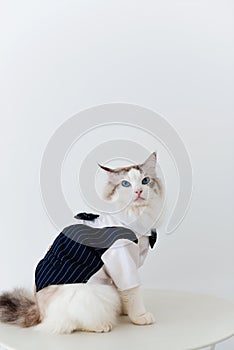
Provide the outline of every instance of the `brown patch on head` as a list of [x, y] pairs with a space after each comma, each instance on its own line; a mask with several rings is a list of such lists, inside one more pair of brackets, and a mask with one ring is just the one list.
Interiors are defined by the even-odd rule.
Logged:
[[161, 180], [157, 177], [153, 178], [151, 178], [151, 181], [149, 185], [154, 191], [157, 195], [162, 196], [163, 194], [163, 186]]
[[124, 175], [132, 169], [136, 169], [137, 170], [141, 173], [143, 172], [140, 166], [141, 165], [132, 165], [114, 169], [98, 164], [101, 168], [107, 172], [109, 180], [105, 187], [103, 195], [103, 198], [108, 201], [112, 200], [117, 188], [118, 188], [120, 184], [120, 180], [122, 179]]
[[110, 182], [109, 181], [105, 188], [104, 195], [104, 199], [110, 201], [114, 195], [117, 188], [118, 188], [119, 184], [114, 184]]

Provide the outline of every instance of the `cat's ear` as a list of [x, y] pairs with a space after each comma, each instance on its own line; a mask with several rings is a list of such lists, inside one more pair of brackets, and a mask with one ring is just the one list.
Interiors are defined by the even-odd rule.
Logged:
[[103, 170], [104, 170], [105, 173], [108, 177], [108, 181], [112, 182], [116, 182], [116, 179], [118, 179], [118, 173], [113, 169], [102, 165], [98, 163], [98, 166]]
[[152, 152], [148, 158], [147, 158], [143, 164], [141, 164], [141, 168], [143, 169], [145, 173], [151, 173], [153, 170], [153, 172], [157, 171], [155, 169], [157, 161], [157, 154], [158, 153], [154, 152], [153, 153]]
[[97, 163], [100, 168], [104, 170], [108, 173], [111, 174], [109, 173], [114, 173], [114, 169], [109, 168], [109, 167], [104, 166], [98, 163]]

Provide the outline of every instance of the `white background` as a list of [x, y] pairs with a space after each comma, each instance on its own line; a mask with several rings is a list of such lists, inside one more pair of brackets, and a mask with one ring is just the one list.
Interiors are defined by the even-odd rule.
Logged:
[[[194, 189], [192, 202], [188, 214], [174, 235], [161, 237], [157, 250], [151, 253], [142, 270], [143, 285], [163, 289], [176, 289], [207, 293], [234, 300], [234, 281], [233, 276], [234, 214], [233, 117], [233, 64], [234, 60], [233, 39], [233, 1], [146, 1], [63, 1], [2, 1], [0, 13], [0, 147], [1, 157], [0, 180], [0, 216], [0, 290], [8, 289], [17, 285], [32, 288], [35, 265], [57, 233], [44, 211], [40, 193], [39, 174], [42, 155], [48, 141], [56, 129], [68, 118], [79, 111], [94, 105], [112, 102], [123, 102], [136, 104], [153, 109], [166, 118], [175, 128], [183, 140], [191, 157], [194, 173]], [[219, 345], [220, 349], [233, 349], [229, 341], [226, 345]]]

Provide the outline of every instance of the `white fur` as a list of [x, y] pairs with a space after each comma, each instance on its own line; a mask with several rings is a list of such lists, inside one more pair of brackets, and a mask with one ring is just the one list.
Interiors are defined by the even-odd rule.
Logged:
[[70, 333], [76, 330], [81, 330], [97, 332], [106, 332], [111, 330], [113, 325], [116, 324], [117, 316], [120, 312], [121, 304], [119, 295], [115, 287], [104, 285], [74, 284], [68, 284], [66, 285], [60, 285], [51, 299], [47, 307], [45, 316], [41, 323], [33, 328], [36, 330], [41, 330], [54, 333]]
[[150, 312], [146, 311], [140, 291], [139, 287], [138, 287], [127, 290], [121, 291], [120, 290], [120, 294], [122, 302], [123, 312], [128, 315], [131, 321], [135, 324], [141, 325], [145, 325], [155, 323], [155, 319], [154, 317]]

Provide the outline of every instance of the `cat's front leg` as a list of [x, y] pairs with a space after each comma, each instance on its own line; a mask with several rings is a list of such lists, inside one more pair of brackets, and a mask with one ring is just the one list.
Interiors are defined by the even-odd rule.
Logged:
[[135, 324], [140, 325], [148, 325], [154, 323], [155, 323], [155, 319], [153, 315], [149, 312], [146, 311], [143, 301], [139, 286], [138, 288], [137, 286], [136, 288], [134, 288], [122, 291], [119, 291], [122, 303], [122, 308], [123, 314], [127, 314], [132, 322]]

